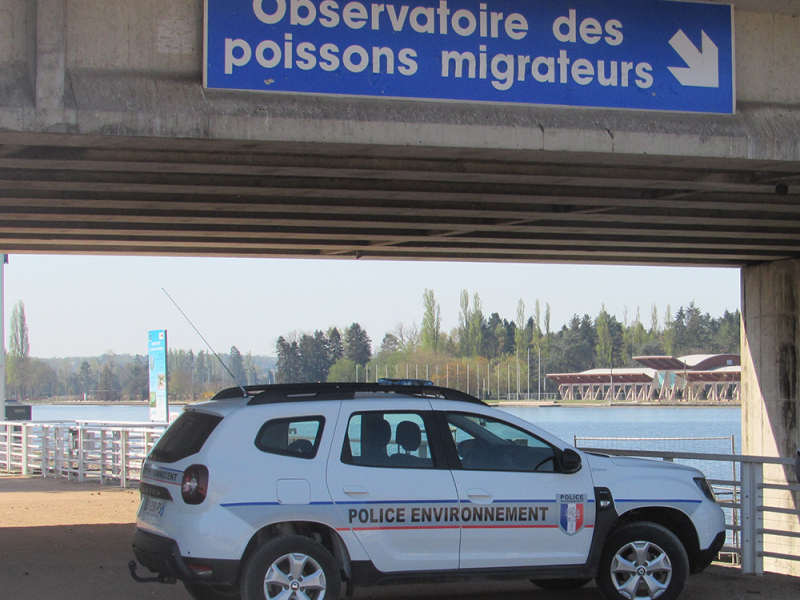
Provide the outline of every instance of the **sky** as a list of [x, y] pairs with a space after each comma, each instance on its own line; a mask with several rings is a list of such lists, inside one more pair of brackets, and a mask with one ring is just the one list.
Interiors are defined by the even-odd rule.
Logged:
[[423, 291], [431, 288], [441, 307], [443, 331], [449, 331], [457, 325], [461, 290], [479, 294], [485, 316], [497, 311], [503, 319], [515, 320], [519, 298], [523, 300], [529, 317], [536, 299], [551, 306], [551, 328], [556, 331], [575, 314], [596, 316], [603, 305], [622, 322], [625, 307], [632, 322], [638, 306], [643, 324], [649, 329], [651, 306], [656, 303], [661, 321], [669, 304], [673, 312], [693, 301], [714, 318], [740, 307], [739, 269], [474, 263], [402, 262], [339, 260], [10, 255], [4, 278], [5, 338], [7, 346], [11, 309], [20, 300], [24, 302], [32, 357], [98, 356], [110, 350], [117, 354], [147, 354], [147, 331], [166, 328], [170, 348], [201, 350], [207, 347], [163, 291], [167, 291], [216, 352], [224, 353], [234, 345], [244, 353], [274, 355], [278, 336], [361, 323], [377, 348], [385, 334], [401, 323], [421, 325]]

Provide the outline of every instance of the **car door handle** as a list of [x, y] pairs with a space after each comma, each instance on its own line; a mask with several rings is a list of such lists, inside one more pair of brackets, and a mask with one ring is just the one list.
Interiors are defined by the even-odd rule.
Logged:
[[493, 497], [491, 493], [483, 489], [477, 488], [472, 488], [467, 490], [467, 494], [469, 498], [473, 503], [480, 504], [489, 504], [493, 502]]
[[348, 496], [356, 498], [357, 497], [361, 497], [368, 496], [369, 492], [365, 488], [358, 486], [348, 485], [343, 488], [343, 492]]

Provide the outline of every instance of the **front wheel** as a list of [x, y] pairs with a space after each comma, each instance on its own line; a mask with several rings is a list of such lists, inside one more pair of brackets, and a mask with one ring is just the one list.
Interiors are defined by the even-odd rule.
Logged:
[[286, 536], [272, 539], [258, 547], [247, 561], [242, 576], [242, 600], [285, 600], [290, 598], [308, 600], [338, 600], [341, 587], [341, 578], [338, 566], [332, 555], [320, 544], [313, 540], [300, 536]]
[[687, 582], [689, 570], [687, 553], [679, 539], [668, 529], [650, 522], [628, 524], [610, 535], [605, 547], [596, 580], [599, 588], [608, 600], [674, 600], [680, 596]]

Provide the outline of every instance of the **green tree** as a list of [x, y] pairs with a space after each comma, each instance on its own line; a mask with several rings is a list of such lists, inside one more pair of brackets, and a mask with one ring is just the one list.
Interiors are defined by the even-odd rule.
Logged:
[[458, 348], [460, 356], [469, 356], [471, 353], [470, 332], [471, 328], [471, 315], [469, 293], [465, 288], [460, 295], [460, 307], [458, 319]]
[[10, 324], [11, 329], [9, 340], [9, 354], [24, 358], [28, 358], [30, 354], [30, 349], [28, 335], [28, 328], [26, 320], [24, 301], [20, 300], [13, 306]]
[[485, 326], [485, 322], [482, 310], [482, 304], [477, 291], [473, 297], [472, 308], [470, 312], [469, 327], [469, 351], [468, 356], [478, 356], [484, 354], [483, 341], [483, 331]]
[[31, 398], [41, 398], [50, 397], [55, 395], [58, 381], [56, 371], [43, 360], [31, 359], [29, 365], [29, 388]]
[[515, 325], [516, 325], [515, 340], [516, 351], [517, 351], [521, 357], [527, 348], [529, 343], [526, 333], [525, 304], [521, 297], [518, 301]]
[[435, 299], [433, 290], [429, 290], [426, 288], [423, 295], [423, 315], [421, 337], [421, 345], [423, 350], [428, 350], [437, 351], [441, 326], [441, 314], [440, 305]]
[[344, 356], [344, 352], [343, 341], [340, 333], [336, 327], [329, 328], [327, 333], [329, 356], [329, 363], [333, 365]]
[[142, 400], [149, 397], [149, 376], [147, 363], [144, 357], [137, 355], [134, 360], [133, 364], [127, 370], [123, 381], [122, 388], [123, 393], [129, 400]]
[[613, 343], [609, 327], [609, 316], [603, 304], [601, 310], [595, 321], [597, 340], [596, 350], [597, 356], [597, 363], [599, 367], [609, 368], [613, 366]]
[[379, 353], [385, 355], [392, 354], [396, 352], [400, 349], [400, 344], [398, 338], [392, 333], [387, 332], [382, 340], [380, 348]]
[[247, 382], [247, 377], [244, 368], [243, 356], [235, 345], [230, 348], [229, 363], [229, 367], [235, 380], [238, 385], [245, 385]]
[[663, 340], [663, 348], [666, 355], [673, 356], [675, 352], [675, 328], [671, 313], [671, 308], [668, 303], [664, 317]]
[[244, 357], [244, 368], [246, 376], [246, 385], [256, 385], [258, 382], [258, 377], [253, 356], [251, 351], [248, 351]]
[[84, 394], [88, 394], [94, 385], [94, 376], [93, 371], [90, 365], [87, 361], [82, 361], [78, 373], [78, 379], [80, 386], [80, 392]]
[[305, 334], [301, 335], [298, 345], [300, 360], [300, 382], [325, 382], [327, 378], [330, 367], [328, 341], [322, 331], [317, 330], [313, 335]]
[[346, 358], [342, 358], [330, 367], [327, 380], [329, 382], [351, 382], [355, 381], [356, 375], [356, 364], [352, 361]]
[[101, 371], [97, 390], [96, 399], [103, 401], [108, 401], [113, 399], [115, 386], [114, 381], [114, 375], [110, 364], [106, 363]]
[[345, 330], [344, 339], [344, 343], [345, 357], [353, 362], [357, 365], [363, 366], [371, 359], [371, 341], [367, 333], [358, 323], [355, 322]]
[[301, 373], [301, 367], [299, 349], [296, 341], [289, 342], [281, 335], [276, 342], [277, 364], [276, 383], [294, 383], [300, 381]]
[[8, 391], [22, 400], [29, 385], [30, 367], [28, 331], [24, 303], [20, 299], [12, 309], [9, 338], [9, 348], [6, 360], [6, 375]]

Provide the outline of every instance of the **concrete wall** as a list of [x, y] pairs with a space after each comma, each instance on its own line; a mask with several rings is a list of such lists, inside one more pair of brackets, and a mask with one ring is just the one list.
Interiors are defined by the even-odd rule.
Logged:
[[745, 12], [737, 11], [735, 15], [737, 98], [738, 103], [755, 102], [793, 104], [800, 102], [800, 18], [796, 15]]
[[[742, 273], [742, 419], [743, 453], [753, 455], [793, 457], [800, 443], [800, 309], [800, 260], [790, 260], [743, 268]], [[800, 555], [800, 539], [766, 537], [764, 550], [791, 555]], [[791, 508], [800, 507], [800, 493], [783, 493], [765, 490], [770, 505]], [[795, 483], [793, 469], [771, 466], [764, 469], [765, 481], [772, 483]], [[765, 559], [765, 570], [779, 570], [800, 576], [800, 564], [783, 561], [779, 564], [771, 559]], [[797, 517], [766, 514], [764, 518], [766, 528], [779, 519], [792, 530], [800, 532], [800, 524]]]
[[67, 0], [67, 65], [69, 69], [110, 69], [124, 71], [166, 72], [178, 77], [194, 76], [201, 81], [202, 69], [203, 0]]
[[12, 106], [19, 107], [32, 104], [33, 94], [33, 84], [35, 77], [35, 65], [36, 47], [35, 43], [36, 21], [35, 2], [16, 0], [0, 0], [0, 97], [7, 98], [6, 103]]

